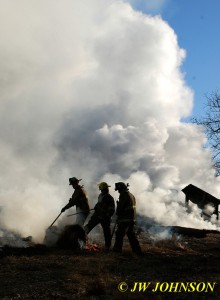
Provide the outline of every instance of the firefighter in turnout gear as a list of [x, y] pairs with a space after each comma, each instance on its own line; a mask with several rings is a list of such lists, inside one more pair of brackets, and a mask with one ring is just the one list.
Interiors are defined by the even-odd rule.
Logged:
[[115, 211], [115, 204], [114, 199], [109, 193], [109, 188], [110, 186], [105, 182], [101, 182], [98, 186], [101, 192], [98, 197], [98, 201], [94, 208], [94, 212], [90, 219], [88, 223], [84, 228], [86, 233], [88, 234], [93, 228], [99, 224], [102, 226], [104, 235], [105, 243], [105, 249], [108, 251], [111, 245], [111, 230], [110, 228], [111, 218]]
[[122, 182], [117, 182], [119, 183], [115, 183], [115, 190], [119, 192], [119, 199], [116, 211], [117, 219], [117, 227], [116, 232], [115, 243], [113, 249], [114, 252], [122, 252], [123, 240], [125, 236], [126, 235], [127, 235], [132, 251], [138, 255], [141, 255], [142, 253], [140, 246], [134, 231], [134, 226], [136, 219], [136, 201], [134, 195], [131, 194], [128, 189], [128, 185]]
[[76, 218], [76, 224], [83, 226], [84, 223], [88, 215], [89, 215], [90, 209], [87, 197], [82, 185], [81, 187], [78, 182], [82, 180], [75, 177], [71, 177], [73, 178], [69, 178], [69, 185], [72, 185], [74, 192], [71, 197], [68, 204], [62, 208], [61, 212], [63, 213], [65, 210], [70, 208], [71, 207], [76, 206], [77, 217]]

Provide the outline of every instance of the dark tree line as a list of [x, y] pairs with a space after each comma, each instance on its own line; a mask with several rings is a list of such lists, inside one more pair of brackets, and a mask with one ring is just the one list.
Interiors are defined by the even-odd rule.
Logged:
[[204, 115], [198, 118], [194, 118], [192, 121], [197, 124], [203, 126], [208, 139], [208, 143], [210, 148], [212, 149], [214, 166], [216, 170], [216, 176], [220, 176], [220, 95], [218, 91], [212, 93], [206, 97], [207, 102], [205, 107], [204, 114]]

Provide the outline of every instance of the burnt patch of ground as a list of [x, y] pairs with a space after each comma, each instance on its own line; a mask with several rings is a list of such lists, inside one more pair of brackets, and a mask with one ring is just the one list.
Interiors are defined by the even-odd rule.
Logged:
[[36, 245], [24, 248], [15, 247], [5, 246], [1, 248], [0, 255], [1, 258], [7, 256], [29, 256], [40, 255], [44, 255], [50, 251], [46, 246], [39, 244], [40, 245]]
[[[213, 300], [220, 299], [219, 277], [220, 279], [220, 234], [216, 232], [207, 232], [202, 238], [191, 234], [182, 234], [176, 238], [175, 233], [172, 238], [168, 240], [152, 241], [146, 232], [142, 232], [139, 237], [144, 254], [140, 257], [134, 256], [131, 252], [129, 245], [125, 242], [123, 254], [101, 251], [97, 252], [84, 250], [76, 252], [70, 250], [51, 248], [38, 245], [29, 249], [2, 249], [0, 261], [0, 299], [94, 299], [116, 299], [132, 299], [169, 300], [188, 299], [192, 300], [202, 299]], [[131, 290], [135, 282], [151, 282], [152, 287], [158, 282], [198, 282], [217, 282], [213, 292], [195, 292], [187, 293], [182, 291], [178, 293], [158, 292], [153, 292], [152, 289], [132, 293]], [[128, 286], [128, 290], [122, 293], [117, 289], [120, 282], [125, 282]]]

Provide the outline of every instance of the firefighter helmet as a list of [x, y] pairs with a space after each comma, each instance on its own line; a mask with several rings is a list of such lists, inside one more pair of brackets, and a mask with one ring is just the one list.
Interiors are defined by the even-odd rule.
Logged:
[[73, 178], [69, 178], [69, 185], [73, 185], [72, 184], [77, 182], [77, 183], [83, 179], [78, 179], [75, 177], [71, 177]]
[[98, 184], [99, 190], [104, 190], [108, 188], [109, 187], [110, 187], [106, 182], [102, 182]]
[[117, 182], [119, 183], [115, 183], [115, 191], [116, 191], [119, 190], [117, 191], [122, 190], [128, 190], [128, 188], [129, 184], [126, 184], [122, 182]]

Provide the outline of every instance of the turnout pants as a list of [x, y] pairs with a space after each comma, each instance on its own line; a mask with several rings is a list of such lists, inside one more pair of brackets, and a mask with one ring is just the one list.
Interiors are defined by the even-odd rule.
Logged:
[[107, 218], [105, 219], [101, 219], [95, 214], [93, 214], [87, 225], [84, 228], [86, 233], [88, 234], [93, 228], [99, 224], [101, 224], [103, 230], [105, 242], [105, 246], [108, 250], [110, 248], [111, 244], [111, 232], [110, 225], [111, 219]]
[[134, 231], [134, 222], [120, 222], [117, 224], [117, 228], [115, 236], [115, 243], [113, 249], [113, 251], [118, 252], [122, 252], [123, 242], [125, 235], [127, 235], [129, 242], [133, 252], [137, 254], [141, 254], [142, 253], [138, 240]]

